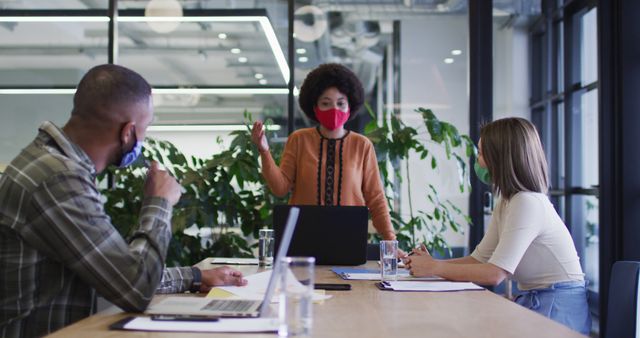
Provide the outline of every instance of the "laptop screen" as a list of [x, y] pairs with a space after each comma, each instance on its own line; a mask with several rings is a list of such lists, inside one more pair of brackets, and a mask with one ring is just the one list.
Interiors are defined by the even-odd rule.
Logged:
[[[289, 256], [300, 256], [315, 257], [317, 265], [359, 265], [366, 262], [367, 254], [368, 226], [368, 208], [359, 206], [321, 206], [299, 205], [300, 213], [294, 234], [287, 251]], [[279, 205], [274, 208], [273, 220], [276, 248], [280, 248], [286, 225], [286, 219], [290, 209], [294, 207], [290, 205]]]

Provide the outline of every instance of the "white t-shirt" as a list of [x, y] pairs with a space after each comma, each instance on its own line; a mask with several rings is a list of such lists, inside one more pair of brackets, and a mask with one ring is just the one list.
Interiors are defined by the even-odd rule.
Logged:
[[554, 283], [566, 281], [584, 281], [584, 276], [575, 247], [569, 232], [546, 195], [540, 193], [526, 192], [518, 192], [509, 201], [503, 200], [498, 202], [486, 234], [470, 256], [481, 262], [494, 264], [511, 274], [518, 283], [519, 290], [527, 290], [547, 287]]

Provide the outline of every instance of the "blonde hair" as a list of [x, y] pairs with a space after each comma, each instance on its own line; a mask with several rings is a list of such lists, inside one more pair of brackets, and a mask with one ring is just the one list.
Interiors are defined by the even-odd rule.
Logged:
[[535, 126], [524, 118], [504, 118], [492, 122], [482, 127], [480, 133], [482, 155], [492, 179], [493, 191], [507, 200], [517, 193], [523, 191], [535, 192], [547, 194], [549, 185], [547, 162], [542, 145]]

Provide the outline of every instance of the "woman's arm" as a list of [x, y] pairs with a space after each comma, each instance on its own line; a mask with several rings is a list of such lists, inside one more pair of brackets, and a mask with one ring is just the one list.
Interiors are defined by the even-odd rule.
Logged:
[[454, 264], [481, 264], [483, 263], [479, 261], [470, 256], [467, 256], [463, 257], [451, 259], [446, 260], [447, 263]]
[[490, 285], [494, 286], [500, 284], [508, 275], [508, 273], [502, 269], [490, 263], [481, 263], [479, 262], [468, 264], [463, 263], [453, 264], [446, 261], [437, 261], [436, 259], [433, 270], [435, 275], [454, 281], [468, 281], [483, 285]]
[[[287, 177], [281, 167], [277, 166], [269, 150], [260, 152], [262, 164], [262, 174], [269, 188], [273, 194], [279, 197], [285, 196], [293, 187], [292, 180]], [[283, 163], [286, 153], [286, 147], [283, 156]], [[295, 163], [295, 159], [293, 159], [293, 163]]]
[[468, 281], [483, 285], [497, 285], [503, 281], [508, 275], [506, 271], [490, 263], [482, 263], [470, 256], [448, 260], [439, 260], [433, 259], [425, 250], [424, 253], [406, 258], [406, 266], [411, 270], [411, 274], [415, 276], [423, 276], [436, 275], [452, 281]]
[[295, 171], [297, 147], [297, 143], [291, 137], [286, 144], [282, 158], [280, 167], [277, 166], [270, 152], [263, 127], [262, 122], [255, 122], [252, 131], [252, 141], [257, 147], [260, 154], [262, 165], [262, 173], [264, 178], [272, 193], [280, 197], [284, 196], [292, 189], [295, 176]]
[[371, 214], [373, 225], [384, 240], [391, 240], [396, 239], [395, 233], [392, 226], [387, 202], [381, 182], [375, 151], [372, 144], [368, 141], [363, 165], [363, 193], [366, 204]]

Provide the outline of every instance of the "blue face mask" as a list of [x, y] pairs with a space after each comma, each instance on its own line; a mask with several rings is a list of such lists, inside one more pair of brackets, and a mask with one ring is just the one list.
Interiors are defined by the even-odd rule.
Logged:
[[134, 137], [136, 137], [136, 142], [133, 148], [129, 151], [123, 154], [119, 166], [119, 168], [124, 168], [129, 166], [136, 161], [139, 156], [141, 155], [143, 142], [137, 140], [137, 136], [135, 134], [135, 126], [134, 129]]
[[492, 184], [491, 180], [491, 176], [487, 168], [484, 168], [478, 164], [477, 158], [474, 164], [474, 170], [476, 174], [480, 181], [487, 185], [491, 185]]

